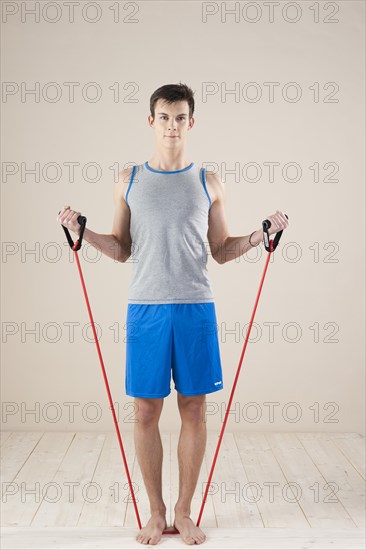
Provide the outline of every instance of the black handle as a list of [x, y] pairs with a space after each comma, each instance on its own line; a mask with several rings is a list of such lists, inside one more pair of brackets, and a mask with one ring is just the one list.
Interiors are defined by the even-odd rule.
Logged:
[[[283, 231], [283, 230], [279, 231], [276, 235], [274, 240], [272, 244], [272, 250], [270, 247], [270, 241], [269, 237], [268, 230], [271, 226], [271, 221], [267, 219], [262, 222], [263, 232], [263, 236], [265, 249], [269, 252], [273, 252], [276, 248], [282, 235]], [[285, 215], [288, 220], [288, 217], [285, 213]]]
[[[76, 241], [77, 243], [76, 247], [74, 248], [75, 244], [72, 239], [69, 230], [65, 226], [61, 224], [65, 232], [66, 236], [67, 239], [70, 246], [73, 250], [79, 250], [81, 247], [84, 232], [86, 224], [87, 218], [84, 216], [79, 215], [77, 219], [78, 222], [81, 226], [81, 228], [78, 240]], [[59, 211], [59, 215], [60, 213], [62, 211]]]

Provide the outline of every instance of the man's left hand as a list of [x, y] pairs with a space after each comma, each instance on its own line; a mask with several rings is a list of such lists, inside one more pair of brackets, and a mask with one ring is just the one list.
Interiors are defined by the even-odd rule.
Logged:
[[277, 210], [276, 213], [266, 218], [267, 219], [271, 222], [271, 226], [268, 230], [268, 234], [271, 235], [280, 231], [288, 227], [289, 223], [289, 222], [286, 216], [283, 212]]

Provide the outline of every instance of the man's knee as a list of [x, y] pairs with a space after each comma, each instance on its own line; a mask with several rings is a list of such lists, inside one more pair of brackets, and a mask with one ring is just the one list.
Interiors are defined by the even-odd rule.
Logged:
[[178, 398], [177, 396], [179, 410], [182, 420], [185, 422], [195, 423], [196, 424], [204, 422], [205, 418], [206, 396], [205, 394], [194, 396], [185, 396], [178, 393]]
[[150, 427], [154, 425], [158, 424], [162, 409], [163, 405], [163, 398], [135, 398], [136, 408], [136, 413], [137, 425], [144, 427]]

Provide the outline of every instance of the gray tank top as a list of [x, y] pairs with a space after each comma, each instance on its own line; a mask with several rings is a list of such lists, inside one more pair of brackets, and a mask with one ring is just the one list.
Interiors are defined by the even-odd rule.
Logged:
[[207, 270], [207, 262], [209, 246], [207, 236], [209, 210], [212, 202], [206, 187], [205, 168], [197, 168], [193, 162], [184, 169], [175, 171], [161, 171], [152, 169], [146, 162], [139, 165], [134, 165], [126, 195], [126, 201], [131, 211], [130, 228], [132, 243], [132, 251], [129, 261], [133, 263], [132, 279], [128, 291], [128, 303], [145, 304], [186, 303], [196, 303], [215, 302]]

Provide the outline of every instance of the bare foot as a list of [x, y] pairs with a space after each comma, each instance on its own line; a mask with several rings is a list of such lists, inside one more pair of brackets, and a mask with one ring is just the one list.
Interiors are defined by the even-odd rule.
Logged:
[[206, 540], [206, 536], [200, 528], [195, 525], [188, 515], [176, 514], [174, 522], [174, 526], [179, 532], [184, 542], [191, 545], [194, 544], [202, 544]]
[[161, 513], [153, 513], [146, 526], [140, 530], [139, 534], [136, 536], [136, 540], [142, 544], [149, 544], [153, 545], [157, 544], [160, 540], [163, 532], [167, 527], [165, 516], [165, 514]]

